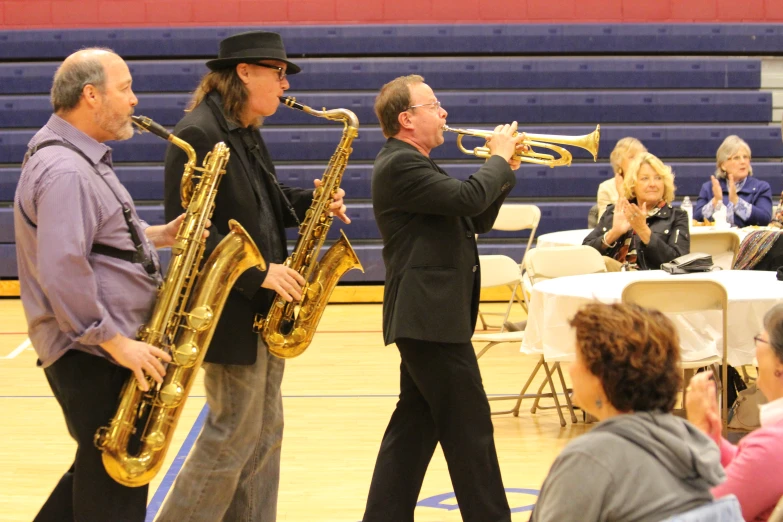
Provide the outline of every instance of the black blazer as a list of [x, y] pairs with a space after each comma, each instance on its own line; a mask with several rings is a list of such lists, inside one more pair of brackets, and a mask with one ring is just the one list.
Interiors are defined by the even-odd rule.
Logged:
[[[647, 218], [647, 224], [651, 230], [651, 238], [648, 244], [644, 245], [638, 236], [633, 236], [637, 242], [637, 264], [640, 270], [655, 270], [660, 269], [660, 265], [671, 261], [680, 256], [690, 253], [690, 243], [688, 221], [688, 214], [680, 209], [675, 209], [668, 203], [655, 215]], [[607, 257], [613, 257], [619, 251], [626, 235], [617, 240], [615, 246], [604, 251], [602, 243], [604, 233], [612, 228], [615, 205], [609, 205], [596, 227], [583, 241], [583, 245], [590, 245]]]
[[[296, 222], [287, 210], [280, 194], [270, 184], [275, 172], [269, 153], [259, 132], [242, 129], [227, 121], [220, 106], [220, 97], [213, 93], [183, 118], [175, 127], [173, 133], [190, 144], [197, 153], [197, 166], [201, 167], [205, 155], [221, 140], [230, 148], [230, 158], [224, 175], [218, 187], [211, 227], [204, 257], [204, 261], [229, 231], [228, 223], [231, 218], [237, 220], [253, 239], [267, 263], [284, 261], [270, 258], [270, 234], [277, 234], [282, 245], [286, 246], [285, 227], [296, 227]], [[267, 273], [252, 267], [239, 277], [227, 300], [206, 356], [206, 362], [225, 364], [252, 364], [256, 361], [258, 336], [252, 329], [255, 313], [267, 313], [275, 292], [260, 287]], [[166, 220], [171, 220], [183, 212], [180, 199], [180, 182], [187, 157], [177, 146], [169, 145], [166, 153], [164, 191]], [[313, 190], [288, 188], [283, 186], [283, 190], [301, 220], [312, 202]], [[240, 136], [240, 132], [248, 132], [259, 146], [264, 172], [257, 168]], [[276, 222], [267, 224], [271, 229], [262, 230], [260, 219], [260, 197], [270, 197]]]
[[468, 342], [474, 332], [479, 304], [480, 274], [475, 234], [489, 231], [505, 198], [515, 184], [515, 177], [507, 162], [497, 156], [491, 157], [471, 178], [464, 182], [450, 177], [431, 160], [408, 143], [390, 138], [375, 159], [372, 182], [372, 197], [375, 216], [383, 241], [383, 256], [386, 268], [386, 277], [383, 310], [383, 328], [385, 344], [390, 344], [401, 338], [453, 343]]

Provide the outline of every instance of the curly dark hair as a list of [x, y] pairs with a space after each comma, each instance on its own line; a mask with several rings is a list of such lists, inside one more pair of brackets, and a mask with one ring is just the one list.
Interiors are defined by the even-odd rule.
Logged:
[[679, 340], [674, 324], [660, 312], [631, 304], [612, 304], [590, 303], [578, 311], [569, 324], [576, 330], [577, 348], [587, 369], [600, 379], [608, 400], [616, 409], [623, 412], [636, 411], [657, 411], [671, 412], [682, 384], [682, 378], [678, 365], [680, 359]]

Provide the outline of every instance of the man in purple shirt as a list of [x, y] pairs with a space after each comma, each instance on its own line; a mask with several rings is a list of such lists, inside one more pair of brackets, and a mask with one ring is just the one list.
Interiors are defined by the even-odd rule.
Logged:
[[54, 113], [44, 127], [31, 139], [15, 196], [14, 219], [21, 297], [28, 324], [28, 333], [51, 388], [63, 411], [68, 429], [78, 446], [75, 459], [37, 515], [35, 521], [141, 521], [145, 518], [147, 487], [129, 488], [116, 483], [106, 472], [92, 439], [97, 429], [111, 421], [122, 386], [132, 374], [146, 391], [145, 373], [160, 383], [170, 356], [156, 347], [134, 340], [136, 329], [148, 319], [161, 281], [155, 248], [172, 245], [181, 218], [160, 226], [149, 226], [138, 218], [132, 199], [113, 171], [111, 150], [104, 142], [131, 138], [133, 131], [130, 117], [138, 101], [131, 88], [132, 77], [124, 61], [108, 49], [84, 49], [67, 57], [55, 74], [51, 94]]

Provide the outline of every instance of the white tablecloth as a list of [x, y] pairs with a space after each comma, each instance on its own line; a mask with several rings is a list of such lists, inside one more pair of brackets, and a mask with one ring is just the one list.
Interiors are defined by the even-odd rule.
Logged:
[[[581, 245], [586, 237], [593, 229], [579, 229], [577, 230], [571, 230], [549, 233], [538, 236], [535, 247], [544, 248], [556, 246], [566, 246]], [[709, 226], [691, 227], [691, 235], [697, 235], [715, 231], [715, 227]], [[730, 230], [738, 234], [741, 240], [750, 232], [743, 229], [731, 228]]]
[[[632, 281], [662, 279], [674, 277], [680, 279], [707, 279], [719, 282], [726, 288], [728, 297], [728, 361], [735, 366], [752, 363], [755, 350], [753, 337], [763, 329], [763, 316], [775, 304], [783, 301], [783, 282], [777, 281], [775, 272], [726, 270], [706, 273], [673, 276], [661, 271], [646, 271], [603, 273], [565, 277], [539, 282], [533, 288], [522, 353], [543, 353], [548, 360], [572, 360], [575, 349], [575, 335], [568, 322], [582, 305], [595, 300], [606, 303], [620, 302], [623, 288]], [[683, 360], [695, 360], [720, 354], [721, 331], [720, 311], [670, 315], [677, 326], [681, 341]]]

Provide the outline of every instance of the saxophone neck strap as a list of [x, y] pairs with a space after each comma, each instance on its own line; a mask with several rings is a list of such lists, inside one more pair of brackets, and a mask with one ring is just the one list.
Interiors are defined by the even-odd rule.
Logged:
[[251, 153], [258, 167], [264, 174], [267, 178], [269, 185], [273, 187], [280, 197], [282, 201], [293, 218], [297, 226], [301, 225], [295, 210], [284, 192], [280, 186], [276, 178], [265, 166], [260, 153], [260, 146], [256, 139], [251, 134], [251, 132], [239, 132], [247, 150]]

